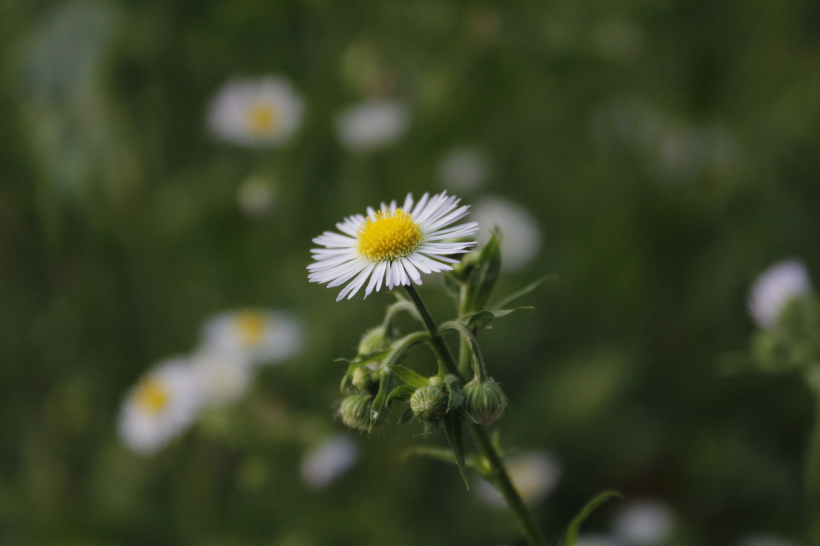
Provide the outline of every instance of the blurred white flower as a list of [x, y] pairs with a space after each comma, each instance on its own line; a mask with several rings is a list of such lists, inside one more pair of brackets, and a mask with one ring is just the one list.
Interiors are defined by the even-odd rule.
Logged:
[[506, 271], [516, 271], [527, 265], [537, 254], [540, 249], [541, 237], [535, 218], [525, 209], [504, 198], [493, 196], [489, 196], [473, 207], [473, 219], [482, 226], [476, 237], [480, 243], [484, 244], [491, 239], [491, 229], [499, 227], [502, 237], [501, 251], [502, 261], [502, 269]]
[[317, 447], [308, 452], [302, 462], [300, 471], [303, 481], [314, 489], [320, 489], [325, 487], [352, 467], [359, 458], [359, 450], [357, 444], [350, 436], [343, 434], [338, 434], [327, 439]]
[[672, 510], [665, 502], [653, 500], [643, 500], [632, 502], [622, 508], [616, 515], [613, 526], [614, 534], [620, 541], [628, 545], [641, 546], [654, 546], [666, 543], [671, 537], [674, 530], [675, 520]]
[[387, 147], [395, 142], [404, 135], [408, 128], [410, 122], [408, 109], [404, 104], [395, 100], [388, 100], [371, 100], [349, 108], [340, 114], [337, 120], [337, 132], [340, 142], [347, 148], [355, 152], [362, 153]]
[[257, 175], [248, 177], [239, 186], [237, 192], [237, 200], [240, 210], [247, 216], [251, 218], [260, 218], [268, 214], [274, 205], [275, 195], [273, 184], [266, 177]]
[[811, 283], [805, 264], [797, 260], [785, 260], [777, 263], [758, 276], [751, 290], [748, 302], [748, 310], [760, 328], [770, 328], [776, 325], [782, 311], [788, 302], [794, 298], [811, 292]]
[[772, 535], [754, 535], [742, 538], [740, 541], [738, 546], [798, 546], [795, 542], [784, 538]]
[[[560, 468], [557, 462], [552, 456], [539, 451], [524, 453], [507, 462], [506, 467], [510, 477], [524, 501], [528, 503], [535, 503], [548, 496], [554, 489], [557, 484], [561, 474]], [[507, 504], [499, 491], [488, 482], [482, 481], [477, 484], [476, 491], [483, 500], [494, 507], [503, 507]]]
[[302, 326], [288, 313], [280, 311], [245, 310], [219, 314], [206, 321], [202, 331], [202, 345], [205, 350], [219, 352], [235, 352], [248, 358], [253, 364], [274, 363], [287, 359], [301, 348], [303, 337]]
[[151, 369], [127, 395], [123, 403], [119, 418], [119, 433], [122, 440], [133, 451], [144, 454], [150, 454], [165, 446], [171, 439], [182, 434], [196, 419], [203, 402], [203, 387], [199, 377], [193, 370], [188, 359], [184, 357], [177, 357], [166, 361]]
[[258, 147], [280, 146], [286, 143], [300, 125], [304, 111], [304, 103], [286, 79], [279, 77], [266, 77], [259, 79], [234, 78], [226, 83], [211, 102], [208, 115], [208, 124], [213, 137], [218, 140], [245, 146]]
[[253, 371], [248, 357], [240, 352], [234, 351], [205, 350], [194, 354], [190, 360], [193, 370], [200, 378], [203, 389], [204, 404], [213, 404], [218, 405], [231, 403], [239, 399], [249, 390], [253, 377]]
[[469, 192], [481, 188], [485, 183], [489, 173], [489, 162], [485, 155], [475, 149], [467, 147], [463, 147], [452, 150], [441, 158], [438, 168], [438, 177], [441, 183], [445, 188], [462, 192]]

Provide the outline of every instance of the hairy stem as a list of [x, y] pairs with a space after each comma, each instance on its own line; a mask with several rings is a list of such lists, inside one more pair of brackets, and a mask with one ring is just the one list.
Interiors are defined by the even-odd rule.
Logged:
[[[502, 460], [483, 425], [469, 424], [470, 428], [478, 447], [491, 469], [490, 476], [494, 484], [502, 494], [513, 513], [523, 534], [531, 546], [547, 546], [547, 541], [537, 525], [533, 516], [510, 479]], [[416, 306], [430, 335], [433, 346], [440, 360], [448, 372], [457, 376], [463, 381], [463, 377], [438, 330], [435, 322], [427, 310], [415, 289], [412, 285], [407, 285], [405, 289]]]

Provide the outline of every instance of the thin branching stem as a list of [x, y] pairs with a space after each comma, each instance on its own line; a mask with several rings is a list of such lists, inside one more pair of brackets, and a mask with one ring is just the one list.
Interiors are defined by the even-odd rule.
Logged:
[[[490, 477], [503, 496], [512, 511], [523, 534], [531, 546], [547, 546], [547, 541], [536, 523], [532, 514], [524, 502], [511, 480], [496, 447], [494, 446], [484, 425], [468, 424], [478, 447], [490, 468]], [[440, 360], [448, 372], [458, 377], [463, 383], [464, 379], [438, 330], [436, 324], [413, 286], [408, 284], [405, 288], [419, 312], [431, 338], [432, 344]]]

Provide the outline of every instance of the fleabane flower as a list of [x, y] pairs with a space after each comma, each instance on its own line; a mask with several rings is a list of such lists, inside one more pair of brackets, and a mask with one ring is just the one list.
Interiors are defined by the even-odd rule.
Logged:
[[767, 329], [776, 325], [785, 306], [794, 298], [807, 294], [811, 292], [811, 283], [805, 264], [797, 260], [786, 260], [773, 265], [759, 276], [752, 287], [748, 303], [749, 312], [759, 327]]
[[337, 134], [340, 141], [345, 147], [354, 152], [365, 153], [387, 147], [399, 140], [406, 132], [410, 123], [408, 108], [401, 102], [394, 100], [370, 100], [349, 108], [340, 114], [337, 120]]
[[383, 283], [390, 289], [411, 283], [422, 284], [421, 273], [428, 274], [451, 270], [450, 264], [459, 262], [447, 256], [467, 252], [476, 242], [441, 242], [447, 240], [473, 235], [478, 229], [478, 223], [473, 222], [447, 227], [469, 214], [469, 206], [458, 206], [460, 199], [443, 192], [431, 197], [426, 193], [416, 204], [411, 194], [407, 195], [402, 207], [398, 208], [395, 201], [388, 206], [382, 203], [379, 212], [368, 207], [366, 216], [354, 215], [335, 225], [343, 233], [326, 232], [312, 240], [325, 248], [311, 250], [315, 262], [308, 266], [310, 273], [308, 277], [311, 282], [328, 283], [329, 288], [349, 282], [337, 297], [337, 302], [345, 297], [352, 298], [370, 278], [365, 291], [365, 297], [374, 291], [379, 291]]
[[[519, 455], [507, 463], [507, 470], [512, 481], [524, 501], [528, 503], [536, 503], [549, 495], [554, 489], [560, 478], [561, 472], [559, 464], [552, 456], [540, 451], [531, 451]], [[484, 501], [495, 507], [503, 507], [507, 505], [500, 492], [487, 481], [481, 481], [476, 491]]]
[[301, 464], [300, 472], [303, 480], [311, 487], [315, 489], [320, 489], [325, 487], [352, 467], [359, 458], [359, 450], [357, 444], [350, 436], [343, 434], [338, 434], [327, 439], [318, 446], [307, 453]]
[[192, 368], [199, 376], [203, 389], [204, 403], [210, 405], [222, 405], [234, 402], [241, 398], [250, 388], [253, 378], [253, 370], [249, 358], [240, 352], [232, 351], [205, 350], [194, 354], [190, 359]]
[[205, 350], [217, 353], [236, 353], [245, 357], [253, 364], [276, 363], [289, 358], [301, 348], [303, 336], [302, 328], [299, 322], [287, 312], [249, 309], [241, 311], [222, 313], [207, 320], [202, 330], [202, 345]]
[[286, 79], [279, 77], [267, 77], [259, 79], [238, 78], [228, 81], [212, 100], [208, 115], [208, 124], [213, 137], [219, 140], [250, 147], [274, 147], [284, 145], [298, 128], [303, 117], [304, 103]]
[[198, 415], [203, 403], [203, 385], [200, 377], [193, 369], [187, 357], [178, 357], [164, 362], [149, 371], [127, 395], [120, 412], [119, 423], [119, 433], [124, 443], [133, 451], [143, 454], [153, 453], [163, 447], [173, 438], [179, 435], [194, 422]]

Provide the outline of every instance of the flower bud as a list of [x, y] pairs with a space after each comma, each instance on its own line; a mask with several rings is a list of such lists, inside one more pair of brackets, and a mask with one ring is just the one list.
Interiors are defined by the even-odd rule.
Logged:
[[358, 354], [363, 355], [375, 352], [383, 349], [386, 335], [386, 331], [384, 327], [379, 326], [367, 331], [362, 338], [358, 347]]
[[378, 373], [374, 370], [357, 367], [351, 375], [351, 384], [362, 392], [368, 392], [379, 380]]
[[498, 383], [491, 379], [484, 381], [476, 378], [471, 381], [463, 388], [462, 393], [465, 399], [464, 407], [468, 414], [476, 421], [482, 424], [488, 425], [500, 418], [506, 407], [507, 401], [506, 397]]
[[441, 387], [434, 385], [427, 385], [416, 390], [411, 397], [410, 402], [410, 407], [414, 415], [420, 420], [424, 422], [436, 422], [443, 418], [446, 413], [448, 400], [447, 395]]
[[360, 394], [355, 394], [349, 396], [342, 401], [339, 412], [343, 422], [348, 427], [364, 431], [369, 429], [370, 425], [370, 413], [372, 402], [370, 395]]

